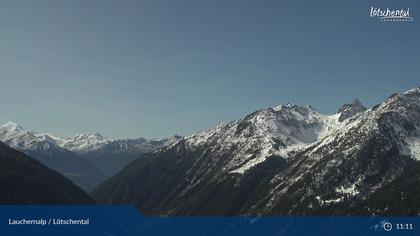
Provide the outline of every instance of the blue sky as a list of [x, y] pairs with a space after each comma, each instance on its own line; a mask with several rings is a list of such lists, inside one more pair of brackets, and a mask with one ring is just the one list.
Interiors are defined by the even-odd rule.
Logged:
[[[392, 93], [406, 90], [420, 85], [420, 8], [418, 2], [410, 0], [360, 0], [348, 1], [319, 0], [253, 1], [243, 0], [221, 1], [217, 0], [163, 1], [158, 0], [142, 1], [2, 1], [0, 9], [0, 121], [13, 120], [30, 129], [48, 131], [61, 136], [70, 136], [82, 132], [98, 132], [110, 137], [139, 137], [159, 138], [176, 134], [185, 135], [209, 128], [221, 121], [228, 121], [239, 118], [258, 109], [275, 106], [286, 101], [304, 105], [310, 104], [323, 113], [334, 113], [340, 105], [357, 97], [369, 107], [380, 102]], [[408, 8], [415, 19], [411, 23], [382, 22], [369, 17], [370, 6]]]

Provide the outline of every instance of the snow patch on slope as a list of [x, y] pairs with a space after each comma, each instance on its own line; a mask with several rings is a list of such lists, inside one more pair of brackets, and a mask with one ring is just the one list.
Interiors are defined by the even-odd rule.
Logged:
[[359, 192], [356, 188], [356, 183], [353, 183], [353, 184], [347, 187], [341, 186], [335, 190], [338, 193], [345, 194], [349, 194], [350, 196], [354, 196], [358, 194], [359, 194]]
[[406, 140], [408, 153], [415, 159], [419, 161], [420, 161], [420, 137], [415, 137], [408, 140]]

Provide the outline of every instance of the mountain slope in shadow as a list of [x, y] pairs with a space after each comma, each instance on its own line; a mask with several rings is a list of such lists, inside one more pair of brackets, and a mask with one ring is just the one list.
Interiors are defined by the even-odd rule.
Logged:
[[93, 200], [82, 190], [62, 175], [43, 165], [39, 162], [12, 148], [0, 142], [0, 204], [94, 204]]

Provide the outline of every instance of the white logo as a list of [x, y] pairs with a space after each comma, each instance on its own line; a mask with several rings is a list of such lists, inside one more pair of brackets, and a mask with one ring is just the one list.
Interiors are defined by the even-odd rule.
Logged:
[[382, 21], [403, 22], [410, 22], [414, 20], [414, 17], [410, 16], [410, 8], [402, 9], [389, 9], [391, 8], [381, 9], [382, 8], [372, 6], [370, 12], [370, 17], [374, 18], [378, 18]]

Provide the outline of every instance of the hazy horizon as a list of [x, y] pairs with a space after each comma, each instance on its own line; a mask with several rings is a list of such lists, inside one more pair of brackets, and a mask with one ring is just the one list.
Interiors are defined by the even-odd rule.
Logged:
[[[322, 113], [334, 113], [343, 104], [358, 98], [367, 108], [379, 103], [393, 93], [402, 92], [419, 85], [420, 72], [418, 62], [420, 31], [417, 17], [420, 3], [406, 0], [396, 1], [386, 0], [341, 2], [329, 0], [315, 2], [293, 1], [191, 1], [74, 1], [68, 2], [46, 1], [5, 1], [0, 10], [0, 29], [2, 33], [0, 40], [0, 88], [1, 124], [11, 121], [21, 124], [25, 129], [51, 133], [61, 137], [71, 137], [79, 133], [98, 133], [111, 138], [165, 138], [176, 134], [184, 136], [213, 127], [220, 122], [228, 122], [242, 117], [254, 111], [288, 102], [300, 105], [310, 105]], [[413, 22], [382, 22], [369, 17], [370, 6], [409, 8], [415, 18]]]

